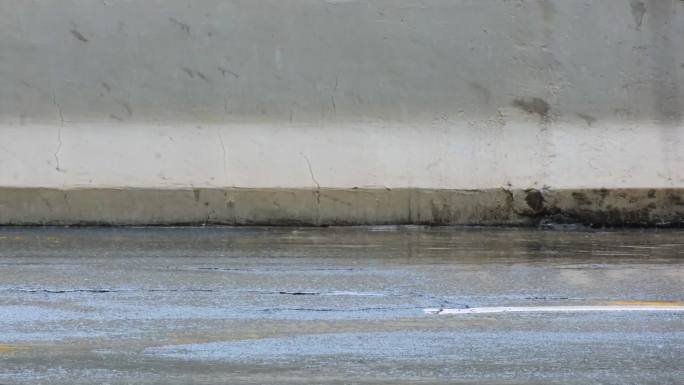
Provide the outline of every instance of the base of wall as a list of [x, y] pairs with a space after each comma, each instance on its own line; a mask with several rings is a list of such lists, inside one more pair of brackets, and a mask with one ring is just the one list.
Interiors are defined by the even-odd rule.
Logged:
[[510, 190], [499, 189], [477, 190], [383, 189], [248, 189], [238, 188], [216, 189], [127, 189], [95, 188], [62, 190], [49, 188], [0, 188], [0, 225], [162, 225], [197, 224], [254, 225], [300, 225], [304, 226], [413, 224], [422, 225], [500, 225], [531, 226], [547, 223], [575, 223], [593, 226], [613, 226], [674, 227], [684, 225], [684, 189], [612, 189]]

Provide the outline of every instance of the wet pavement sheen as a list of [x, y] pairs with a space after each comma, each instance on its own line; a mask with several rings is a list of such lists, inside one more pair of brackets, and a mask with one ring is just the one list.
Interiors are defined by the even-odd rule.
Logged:
[[545, 231], [526, 229], [387, 227], [351, 228], [46, 228], [0, 228], [0, 384], [62, 384], [311, 383], [642, 384], [684, 384], [684, 312], [639, 311], [635, 312], [434, 314], [425, 309], [461, 309], [486, 307], [647, 306], [679, 306], [684, 298], [684, 230]]

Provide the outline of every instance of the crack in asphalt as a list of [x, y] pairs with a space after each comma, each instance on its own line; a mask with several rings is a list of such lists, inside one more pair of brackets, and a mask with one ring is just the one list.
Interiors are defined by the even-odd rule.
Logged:
[[279, 291], [278, 294], [285, 295], [307, 295], [311, 296], [316, 295], [321, 295], [321, 293], [315, 292], [295, 292]]

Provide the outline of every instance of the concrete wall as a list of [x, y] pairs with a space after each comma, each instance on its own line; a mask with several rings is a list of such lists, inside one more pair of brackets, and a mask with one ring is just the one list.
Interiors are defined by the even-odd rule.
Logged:
[[[584, 198], [570, 199], [563, 209], [594, 214], [639, 211], [637, 223], [679, 223], [684, 207], [679, 203], [684, 182], [684, 96], [684, 2], [677, 0], [396, 0], [359, 1], [347, 0], [174, 0], [40, 1], [10, 0], [0, 2], [0, 223], [155, 223], [200, 221], [188, 213], [155, 217], [149, 207], [117, 206], [106, 191], [177, 190], [182, 196], [200, 188], [233, 193], [237, 188], [256, 193], [296, 191], [320, 205], [320, 189], [330, 189], [345, 194], [360, 189], [378, 194], [374, 199], [387, 203], [387, 216], [353, 199], [333, 210], [333, 220], [321, 220], [316, 204], [298, 210], [243, 196], [243, 221], [224, 213], [212, 220], [221, 223], [268, 223], [268, 216], [298, 223], [490, 223], [491, 211], [508, 207], [495, 223], [520, 223], [507, 197], [540, 192], [548, 204], [554, 191], [584, 194]], [[489, 191], [504, 191], [502, 196], [475, 214], [440, 213], [441, 204], [431, 219], [418, 220], [405, 199], [393, 206], [393, 197], [381, 192], [395, 190], [447, 193], [450, 208], [471, 205], [460, 190], [483, 190], [482, 202], [490, 202]], [[19, 199], [16, 192], [73, 190], [102, 191], [102, 195], [70, 206], [97, 204], [83, 217], [67, 211], [51, 212], [47, 205]], [[610, 205], [584, 190], [634, 194], [632, 203]], [[550, 202], [547, 208], [524, 207], [536, 215], [560, 212]], [[647, 198], [651, 188], [673, 199]]]

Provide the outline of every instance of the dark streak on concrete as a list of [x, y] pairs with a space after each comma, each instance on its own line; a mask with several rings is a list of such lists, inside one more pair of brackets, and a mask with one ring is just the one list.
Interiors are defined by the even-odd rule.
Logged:
[[75, 29], [71, 29], [70, 31], [73, 36], [80, 41], [84, 43], [87, 43], [89, 40], [81, 33], [77, 30]]
[[538, 97], [524, 97], [522, 98], [518, 98], [513, 101], [512, 105], [530, 114], [535, 114], [539, 116], [542, 121], [548, 121], [549, 119], [550, 105], [544, 100]]
[[582, 113], [578, 113], [577, 115], [583, 120], [584, 120], [589, 127], [591, 127], [597, 120], [596, 118], [590, 115]]
[[194, 78], [195, 74], [192, 70], [186, 67], [182, 67], [182, 69], [189, 77]]
[[129, 103], [125, 102], [121, 102], [122, 107], [123, 106], [127, 113], [130, 118], [133, 114], [133, 112], [132, 108]]
[[183, 23], [179, 21], [173, 17], [170, 17], [168, 20], [179, 27], [186, 35], [189, 35], [190, 33], [190, 26], [187, 24]]
[[195, 71], [198, 77], [205, 81], [205, 82], [210, 83], [210, 80], [206, 75], [199, 71]]
[[238, 74], [230, 70], [226, 69], [222, 67], [218, 67], [216, 68], [220, 71], [222, 76], [225, 77], [227, 73], [237, 79], [239, 76]]
[[631, 10], [637, 30], [640, 30], [643, 20], [644, 15], [647, 11], [644, 2], [640, 0], [631, 0], [630, 3]]

